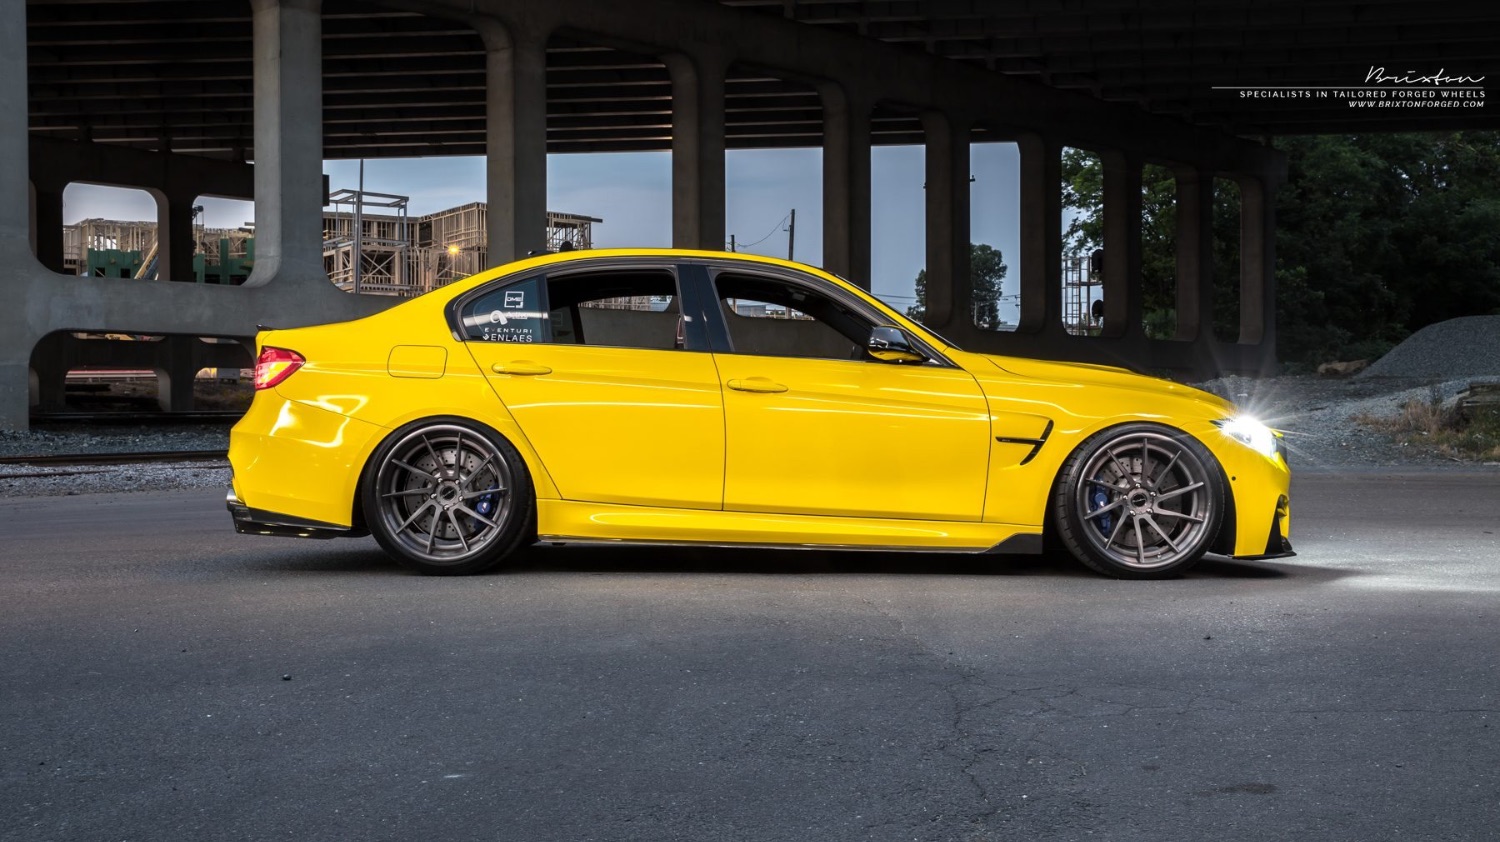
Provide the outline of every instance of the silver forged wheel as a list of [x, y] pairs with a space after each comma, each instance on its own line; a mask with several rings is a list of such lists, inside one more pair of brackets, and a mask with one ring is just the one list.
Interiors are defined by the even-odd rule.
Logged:
[[1222, 514], [1224, 493], [1216, 464], [1203, 447], [1185, 435], [1151, 425], [1136, 425], [1102, 433], [1093, 447], [1085, 446], [1070, 460], [1059, 495], [1063, 538], [1075, 555], [1095, 569], [1116, 576], [1148, 578], [1180, 572], [1200, 559], [1217, 533]]
[[374, 531], [383, 545], [405, 563], [423, 572], [474, 572], [490, 565], [507, 549], [515, 532], [512, 522], [517, 515], [517, 484], [508, 458], [492, 439], [468, 427], [451, 423], [431, 423], [411, 430], [382, 450], [365, 510], [377, 520]]

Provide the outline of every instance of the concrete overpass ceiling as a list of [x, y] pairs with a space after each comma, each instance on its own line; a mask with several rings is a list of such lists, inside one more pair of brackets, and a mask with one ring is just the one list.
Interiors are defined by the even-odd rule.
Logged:
[[[1345, 85], [1361, 83], [1372, 67], [1485, 76], [1500, 55], [1500, 7], [1491, 2], [1387, 0], [1236, 0], [1207, 4], [1191, 0], [886, 0], [699, 0], [747, 15], [775, 16], [803, 26], [840, 31], [1090, 96], [1245, 137], [1292, 133], [1500, 127], [1497, 107], [1461, 109], [1351, 109], [1285, 99], [1242, 99], [1224, 87]], [[250, 6], [246, 0], [27, 0], [30, 121], [33, 134], [240, 160], [253, 158]], [[465, 23], [376, 2], [325, 0], [323, 10], [325, 156], [330, 158], [483, 154], [485, 55], [481, 37]], [[671, 81], [659, 57], [617, 49], [565, 31], [551, 37], [547, 48], [548, 148], [551, 152], [670, 149]], [[815, 146], [822, 142], [821, 102], [809, 84], [735, 64], [725, 85], [727, 148]], [[872, 138], [876, 144], [920, 142], [921, 126], [915, 115], [883, 107], [873, 115]]]

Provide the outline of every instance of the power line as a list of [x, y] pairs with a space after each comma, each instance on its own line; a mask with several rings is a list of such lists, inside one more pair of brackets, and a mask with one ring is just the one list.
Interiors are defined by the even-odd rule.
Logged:
[[751, 243], [738, 243], [737, 247], [743, 249], [747, 249], [755, 246], [763, 242], [779, 231], [783, 223], [787, 222], [791, 214], [789, 213], [781, 218], [765, 236]]

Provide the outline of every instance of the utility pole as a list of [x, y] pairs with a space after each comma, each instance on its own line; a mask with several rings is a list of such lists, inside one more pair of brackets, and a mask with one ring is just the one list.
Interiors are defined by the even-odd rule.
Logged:
[[730, 234], [730, 252], [737, 252], [736, 243], [736, 238], [734, 234]]
[[352, 223], [353, 228], [352, 263], [353, 261], [352, 290], [355, 294], [361, 293], [362, 267], [362, 213], [364, 182], [364, 158], [359, 160], [359, 171], [358, 186]]
[[788, 230], [789, 235], [788, 244], [788, 260], [794, 260], [795, 224], [795, 207], [790, 211], [790, 220]]

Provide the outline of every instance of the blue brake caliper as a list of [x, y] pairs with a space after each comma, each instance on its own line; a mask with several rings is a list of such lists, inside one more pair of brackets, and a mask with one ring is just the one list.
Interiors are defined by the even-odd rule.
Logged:
[[[1089, 497], [1090, 511], [1096, 511], [1109, 503], [1109, 497], [1103, 488], [1095, 485]], [[1105, 514], [1095, 519], [1095, 526], [1103, 535], [1107, 536], [1111, 534], [1113, 523], [1113, 514]]]
[[494, 509], [496, 500], [496, 495], [492, 494], [488, 494], [479, 498], [475, 506], [475, 511], [479, 514], [488, 517]]

